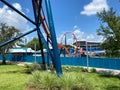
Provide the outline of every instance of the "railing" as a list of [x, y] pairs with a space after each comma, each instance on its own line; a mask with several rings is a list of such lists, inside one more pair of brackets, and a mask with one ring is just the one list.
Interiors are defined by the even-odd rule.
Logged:
[[[120, 70], [120, 58], [93, 58], [89, 57], [88, 59], [89, 65], [89, 67], [100, 68], [109, 69]], [[87, 66], [87, 61], [86, 57], [63, 57], [59, 58], [61, 59], [61, 64], [64, 65], [79, 66]], [[26, 55], [28, 56], [24, 55], [23, 56], [19, 61], [24, 62], [35, 62], [35, 57], [31, 55]], [[8, 54], [7, 56], [7, 60], [8, 60], [12, 61], [13, 57], [13, 55], [12, 54]], [[36, 56], [36, 61], [41, 63], [42, 62], [42, 58], [40, 56]], [[45, 62], [47, 62], [47, 57], [45, 57]], [[1, 54], [0, 56], [0, 60], [2, 60]], [[18, 60], [17, 58], [16, 62]]]

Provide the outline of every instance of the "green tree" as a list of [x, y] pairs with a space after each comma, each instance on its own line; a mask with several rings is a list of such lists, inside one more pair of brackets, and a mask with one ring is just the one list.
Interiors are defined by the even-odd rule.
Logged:
[[102, 36], [104, 37], [104, 41], [102, 45], [102, 48], [106, 50], [106, 55], [109, 57], [120, 57], [120, 16], [117, 16], [115, 11], [113, 11], [112, 7], [107, 13], [105, 10], [101, 11], [103, 12], [97, 13], [98, 18], [102, 21], [101, 25], [99, 29], [97, 29], [97, 34]]
[[23, 47], [27, 47], [25, 46], [27, 45], [23, 44], [18, 43], [18, 46]]
[[[7, 26], [6, 24], [2, 23], [0, 25], [0, 44], [5, 42], [21, 34], [19, 30], [12, 26]], [[15, 41], [6, 45], [2, 47], [0, 47], [0, 51], [2, 55], [2, 63], [5, 64], [6, 64], [6, 54], [8, 53], [8, 49], [14, 46], [15, 44], [18, 40]], [[19, 41], [21, 41], [20, 38]]]
[[73, 46], [69, 45], [64, 45], [68, 48], [73, 48]]
[[[35, 48], [35, 43], [36, 45], [36, 50], [40, 50], [40, 46], [38, 38], [33, 38], [32, 40], [27, 43], [27, 47], [28, 47], [34, 50]], [[44, 49], [44, 44], [43, 47]]]

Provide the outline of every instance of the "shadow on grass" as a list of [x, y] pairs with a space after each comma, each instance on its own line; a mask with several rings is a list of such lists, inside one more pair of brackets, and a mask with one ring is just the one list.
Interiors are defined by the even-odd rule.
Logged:
[[105, 90], [120, 90], [120, 86], [117, 86], [109, 85], [105, 87]]
[[106, 78], [115, 78], [120, 79], [120, 76], [107, 75], [103, 74], [99, 74], [99, 77]]
[[[15, 67], [13, 68], [11, 68], [13, 64], [12, 64], [10, 68], [9, 69], [10, 64], [6, 64], [8, 65], [3, 65], [2, 69], [1, 67], [2, 71], [0, 71], [0, 75], [1, 74], [5, 73], [3, 74], [7, 73], [5, 74], [11, 73], [9, 74], [14, 73], [14, 74], [17, 73], [25, 73], [26, 71], [26, 69], [25, 68], [21, 69], [17, 68], [19, 69], [15, 69]], [[5, 67], [9, 66], [8, 67], [8, 68]], [[1, 64], [0, 66], [2, 66]]]
[[16, 62], [6, 61], [6, 63], [2, 63], [0, 60], [0, 65], [15, 65], [19, 62]]
[[13, 70], [9, 71], [6, 71], [0, 72], [0, 74], [10, 74], [21, 73], [25, 74], [25, 70]]
[[5, 72], [6, 73], [25, 73], [25, 70], [14, 70], [12, 71], [13, 70]]

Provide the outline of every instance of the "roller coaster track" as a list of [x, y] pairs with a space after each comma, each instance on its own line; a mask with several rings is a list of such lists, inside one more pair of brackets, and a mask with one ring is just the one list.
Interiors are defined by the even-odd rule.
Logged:
[[[6, 5], [16, 12], [30, 22], [34, 25], [35, 25], [36, 28], [32, 29], [34, 30], [29, 31], [26, 33], [14, 38], [12, 38], [9, 40], [5, 42], [0, 44], [0, 48], [1, 47], [10, 43], [27, 35], [35, 31], [37, 31], [38, 36], [41, 49], [43, 64], [45, 65], [44, 53], [43, 50], [42, 43], [44, 43], [44, 45], [45, 45], [48, 52], [48, 55], [50, 55], [50, 57], [55, 67], [57, 74], [62, 74], [61, 64], [60, 57], [59, 55], [57, 42], [56, 37], [54, 25], [53, 20], [51, 9], [50, 0], [31, 0], [34, 14], [35, 20], [36, 21], [32, 20], [21, 12], [7, 2], [7, 0], [0, 0], [0, 2], [4, 3]], [[44, 37], [40, 29], [40, 25], [42, 25], [43, 29], [47, 36], [48, 40], [48, 41], [51, 45], [53, 47], [53, 51], [51, 51], [47, 43], [47, 42]], [[45, 1], [46, 9], [47, 14], [46, 12], [46, 14], [48, 19], [48, 25], [45, 17], [44, 11], [42, 7], [42, 1]]]

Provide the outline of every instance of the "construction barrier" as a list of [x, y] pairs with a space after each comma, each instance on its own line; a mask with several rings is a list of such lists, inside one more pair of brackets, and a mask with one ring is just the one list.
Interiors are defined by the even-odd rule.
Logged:
[[[116, 70], [120, 70], [120, 58], [95, 58], [89, 57], [88, 60], [88, 66], [90, 67], [97, 68], [112, 69]], [[63, 65], [78, 66], [85, 66], [86, 68], [87, 64], [87, 60], [86, 57], [63, 57], [59, 58], [61, 59], [61, 64]], [[37, 62], [41, 63], [42, 61], [42, 60], [41, 56], [36, 56], [36, 57], [32, 55], [23, 55], [21, 59], [19, 55], [18, 54], [18, 58], [17, 55], [14, 56], [16, 56], [14, 59], [12, 54], [8, 54], [7, 56], [7, 60], [12, 61], [28, 62]], [[45, 61], [47, 64], [47, 57], [45, 57]], [[1, 54], [0, 56], [0, 60], [2, 60]], [[19, 58], [21, 60], [16, 59]], [[12, 60], [15, 59], [17, 60]]]

